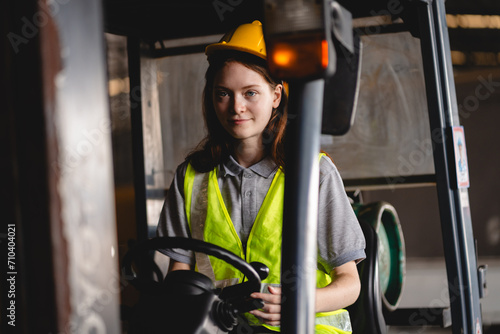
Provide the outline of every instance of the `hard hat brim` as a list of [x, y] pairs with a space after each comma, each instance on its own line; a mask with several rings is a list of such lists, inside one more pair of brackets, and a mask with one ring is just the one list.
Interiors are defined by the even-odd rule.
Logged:
[[230, 51], [230, 50], [243, 52], [252, 54], [262, 59], [267, 60], [267, 57], [266, 52], [264, 49], [264, 54], [260, 53], [248, 48], [236, 46], [234, 45], [229, 45], [226, 43], [215, 43], [207, 46], [205, 50], [205, 54], [209, 57], [213, 55], [215, 53], [219, 51]]

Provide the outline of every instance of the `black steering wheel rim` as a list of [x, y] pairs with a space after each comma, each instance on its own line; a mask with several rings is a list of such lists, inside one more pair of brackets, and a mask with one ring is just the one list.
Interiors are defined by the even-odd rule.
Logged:
[[215, 257], [222, 260], [236, 268], [248, 278], [248, 283], [255, 286], [255, 291], [259, 291], [261, 280], [256, 270], [248, 263], [233, 253], [219, 246], [196, 239], [177, 237], [155, 237], [141, 242], [125, 255], [122, 262], [122, 267], [126, 276], [135, 278], [135, 275], [132, 269], [132, 263], [135, 257], [149, 250], [168, 249], [176, 248], [181, 249], [204, 253]]

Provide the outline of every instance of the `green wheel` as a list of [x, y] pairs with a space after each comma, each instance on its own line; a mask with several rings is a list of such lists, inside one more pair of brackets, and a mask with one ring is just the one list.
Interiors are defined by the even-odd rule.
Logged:
[[363, 219], [372, 225], [377, 233], [379, 244], [378, 255], [379, 279], [383, 305], [390, 311], [395, 310], [399, 303], [403, 288], [406, 268], [404, 239], [399, 219], [396, 211], [394, 207], [388, 203], [384, 202], [376, 202], [367, 204], [353, 204], [353, 207], [359, 219]]

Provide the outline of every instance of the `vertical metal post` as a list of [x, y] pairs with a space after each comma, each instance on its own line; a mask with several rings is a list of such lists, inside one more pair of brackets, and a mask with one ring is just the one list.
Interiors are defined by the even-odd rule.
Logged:
[[[53, 16], [54, 22], [48, 25], [43, 45], [51, 45], [43, 53], [50, 65], [44, 76], [44, 91], [48, 113], [52, 113], [52, 136], [48, 145], [53, 159], [58, 162], [58, 170], [49, 176], [55, 180], [54, 198], [50, 200], [59, 202], [60, 210], [51, 213], [62, 221], [62, 226], [53, 226], [52, 233], [60, 233], [66, 248], [64, 253], [54, 253], [54, 258], [65, 257], [68, 273], [67, 278], [70, 314], [68, 321], [60, 325], [58, 332], [104, 333], [115, 334], [120, 333], [119, 310], [120, 289], [119, 281], [111, 139], [111, 126], [106, 68], [102, 3], [98, 0], [73, 0], [69, 2], [47, 2], [48, 8], [41, 8]], [[56, 286], [58, 294], [61, 288]], [[46, 2], [40, 1], [42, 7]]]
[[436, 177], [443, 238], [444, 251], [446, 262], [452, 319], [453, 333], [482, 333], [482, 327], [475, 251], [467, 189], [458, 189], [454, 183], [456, 176], [453, 166], [453, 147], [451, 135], [451, 127], [458, 125], [458, 115], [452, 69], [448, 35], [445, 16], [444, 4], [442, 0], [422, 1], [419, 7], [419, 12], [422, 54], [424, 64], [427, 96], [431, 129]]
[[316, 259], [318, 192], [319, 176], [319, 159], [321, 123], [324, 79], [303, 83], [290, 83], [290, 99], [289, 112], [290, 124], [286, 136], [285, 195], [282, 250], [282, 276], [283, 296], [281, 332], [294, 334], [314, 333], [315, 294], [316, 282]]
[[115, 213], [114, 206], [109, 107], [105, 66], [101, 2], [97, 0], [49, 1], [30, 0], [17, 5], [10, 1], [7, 10], [0, 15], [9, 19], [8, 34], [12, 39], [12, 45], [6, 45], [7, 62], [0, 62], [0, 66], [9, 67], [9, 90], [13, 93], [5, 103], [9, 117], [10, 165], [12, 180], [9, 184], [14, 207], [8, 209], [9, 224], [15, 225], [12, 236], [12, 251], [14, 258], [9, 267], [9, 276], [16, 280], [14, 293], [5, 302], [16, 307], [10, 312], [12, 324], [1, 323], [8, 332], [25, 333], [120, 333], [119, 296]]
[[144, 150], [142, 109], [141, 86], [141, 73], [140, 50], [140, 38], [130, 35], [127, 39], [128, 62], [130, 86], [131, 127], [132, 131], [132, 151], [134, 184], [134, 189], [136, 216], [137, 241], [147, 240], [148, 234], [146, 196], [145, 169], [144, 164]]
[[[1, 194], [2, 206], [2, 222], [0, 242], [2, 263], [0, 273], [3, 288], [0, 300], [1, 310], [0, 332], [5, 333], [56, 333], [62, 324], [69, 320], [69, 311], [65, 312], [59, 310], [68, 310], [69, 294], [64, 294], [67, 284], [64, 278], [67, 274], [64, 253], [54, 258], [55, 253], [66, 248], [60, 233], [52, 233], [52, 229], [60, 230], [61, 220], [51, 215], [51, 211], [58, 209], [59, 203], [51, 200], [51, 191], [55, 186], [54, 178], [48, 178], [51, 160], [48, 151], [48, 139], [51, 127], [52, 114], [47, 112], [43, 95], [43, 65], [45, 65], [41, 50], [40, 31], [26, 25], [26, 18], [32, 18], [40, 10], [38, 1], [28, 0], [23, 2], [7, 1], [1, 4], [0, 22], [4, 38], [0, 47], [0, 78], [1, 84], [0, 97], [2, 104], [0, 115]], [[62, 264], [56, 274], [54, 260]], [[44, 314], [40, 317], [40, 308], [36, 305], [43, 305]], [[61, 293], [57, 296], [56, 285]], [[10, 256], [8, 248], [9, 240], [10, 235]]]

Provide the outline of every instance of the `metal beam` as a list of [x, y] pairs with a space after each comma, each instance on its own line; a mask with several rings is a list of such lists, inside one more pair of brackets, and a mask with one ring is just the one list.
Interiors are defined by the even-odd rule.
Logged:
[[496, 15], [500, 14], [500, 3], [495, 0], [477, 0], [473, 1], [467, 0], [447, 0], [445, 3], [446, 13], [451, 14], [465, 14], [488, 15]]
[[500, 43], [494, 41], [500, 41], [500, 29], [470, 29], [454, 28], [448, 30], [450, 41], [450, 48], [455, 51], [470, 52], [491, 52], [500, 53]]
[[444, 7], [443, 0], [421, 1], [417, 6], [420, 25], [420, 32], [429, 114], [431, 137], [433, 144], [434, 160], [445, 257], [446, 261], [452, 320], [453, 333], [476, 333], [477, 328], [482, 328], [474, 245], [467, 193], [467, 189], [457, 189], [452, 180], [456, 179], [453, 163], [450, 158], [453, 157], [453, 144], [450, 136], [452, 127], [458, 125], [458, 115], [454, 83]]
[[12, 93], [6, 102], [10, 125], [9, 138], [12, 180], [9, 184], [14, 206], [8, 209], [15, 222], [15, 259], [11, 275], [16, 275], [15, 297], [7, 297], [4, 302], [16, 302], [16, 328], [11, 327], [5, 332], [34, 333], [63, 333], [72, 332], [119, 333], [119, 296], [115, 216], [113, 187], [109, 109], [104, 52], [101, 4], [98, 0], [75, 0], [68, 2], [51, 2], [30, 0], [19, 4], [11, 1], [3, 14], [10, 22], [7, 35], [11, 38], [6, 50], [8, 61], [0, 65], [9, 68], [8, 86]]
[[[53, 118], [51, 114], [46, 112], [44, 102], [42, 68], [43, 61], [39, 28], [26, 24], [39, 10], [37, 1], [32, 0], [21, 3], [12, 1], [2, 4], [1, 19], [4, 39], [0, 51], [0, 59], [2, 89], [0, 93], [2, 107], [0, 151], [2, 158], [1, 182], [3, 211], [1, 237], [2, 268], [0, 275], [2, 282], [11, 282], [7, 289], [3, 289], [1, 298], [2, 308], [1, 332], [10, 333], [57, 332], [58, 324], [68, 318], [68, 313], [55, 312], [58, 308], [69, 304], [69, 296], [57, 298], [56, 285], [64, 291], [67, 285], [63, 278], [67, 271], [63, 267], [56, 276], [54, 268], [53, 250], [63, 250], [65, 246], [58, 233], [51, 234], [52, 229], [60, 226], [60, 220], [50, 214], [58, 209], [58, 203], [51, 200], [51, 191], [55, 186], [55, 180], [46, 178], [50, 170], [50, 158], [47, 145], [50, 126], [46, 126]], [[47, 312], [40, 318], [38, 305], [43, 305]], [[51, 246], [55, 240], [60, 248]], [[8, 252], [10, 262], [6, 261]]]
[[146, 187], [144, 157], [143, 120], [141, 82], [140, 39], [134, 35], [127, 38], [127, 47], [130, 89], [131, 126], [132, 132], [132, 151], [134, 184], [134, 193], [136, 217], [137, 241], [147, 240], [148, 234], [146, 196]]
[[324, 80], [320, 79], [306, 83], [290, 82], [290, 96], [289, 113], [290, 125], [287, 129], [286, 140], [285, 189], [285, 196], [282, 247], [282, 274], [283, 296], [281, 332], [293, 334], [314, 333], [314, 328], [316, 273], [317, 222], [319, 173], [319, 163], [318, 156], [320, 149], [320, 141]]

